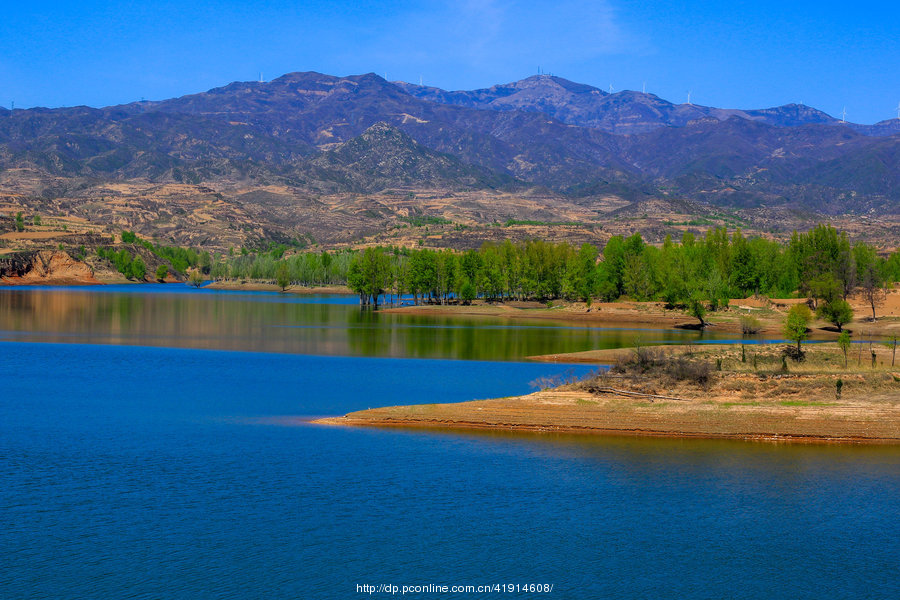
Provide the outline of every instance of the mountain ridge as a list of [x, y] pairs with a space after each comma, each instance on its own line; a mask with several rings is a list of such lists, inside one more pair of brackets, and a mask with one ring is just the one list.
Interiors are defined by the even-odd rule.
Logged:
[[[643, 133], [664, 126], [682, 127], [695, 120], [705, 117], [712, 117], [721, 121], [736, 116], [780, 127], [787, 127], [817, 123], [838, 125], [841, 121], [813, 107], [796, 103], [761, 109], [730, 109], [691, 104], [675, 104], [650, 93], [627, 90], [610, 92], [550, 75], [535, 75], [518, 81], [474, 90], [447, 91], [439, 88], [400, 82], [393, 82], [412, 95], [435, 102], [493, 110], [522, 110], [543, 112], [569, 124], [599, 128], [616, 134]], [[870, 125], [848, 123], [851, 127], [867, 135], [880, 136], [900, 132], [900, 119], [891, 119]]]
[[[294, 72], [268, 82], [236, 82], [179, 98], [98, 108], [22, 109], [0, 112], [0, 170], [35, 169], [52, 177], [187, 183], [220, 182], [258, 186], [285, 185], [302, 194], [374, 194], [386, 189], [437, 188], [445, 190], [534, 190], [588, 203], [613, 198], [635, 203], [649, 198], [690, 200], [723, 207], [794, 206], [800, 210], [834, 214], [872, 211], [895, 214], [900, 204], [900, 134], [874, 136], [808, 107], [795, 105], [750, 111], [672, 104], [653, 95], [634, 92], [608, 92], [557, 77], [537, 76], [472, 92], [452, 92], [387, 81], [372, 73], [339, 77], [312, 72]], [[623, 123], [626, 133], [605, 130], [604, 123]], [[877, 131], [895, 126], [889, 119]]]

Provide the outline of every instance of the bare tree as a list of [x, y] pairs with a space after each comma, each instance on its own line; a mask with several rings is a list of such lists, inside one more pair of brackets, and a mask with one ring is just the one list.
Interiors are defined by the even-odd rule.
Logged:
[[872, 310], [872, 321], [876, 321], [876, 306], [880, 306], [883, 303], [885, 294], [882, 288], [882, 277], [875, 265], [868, 265], [862, 275], [860, 282], [861, 290], [863, 298]]

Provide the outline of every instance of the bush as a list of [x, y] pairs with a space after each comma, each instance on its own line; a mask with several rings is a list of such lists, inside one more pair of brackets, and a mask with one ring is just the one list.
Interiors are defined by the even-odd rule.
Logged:
[[759, 333], [762, 327], [760, 322], [754, 317], [747, 315], [740, 317], [740, 322], [741, 330], [743, 335], [753, 335]]
[[168, 273], [168, 266], [162, 264], [157, 267], [155, 274], [157, 280], [162, 281], [167, 277]]
[[621, 357], [614, 366], [612, 370], [619, 373], [650, 374], [663, 376], [674, 382], [685, 382], [697, 384], [705, 388], [711, 380], [714, 368], [712, 364], [706, 361], [694, 359], [684, 355], [672, 355], [659, 348], [637, 347], [630, 355]]
[[199, 269], [194, 269], [190, 274], [188, 280], [189, 284], [195, 287], [201, 287], [204, 282], [203, 276]]

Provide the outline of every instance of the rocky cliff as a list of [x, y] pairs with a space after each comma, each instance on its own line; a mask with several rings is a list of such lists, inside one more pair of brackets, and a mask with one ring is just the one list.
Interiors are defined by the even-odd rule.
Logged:
[[88, 285], [102, 283], [94, 277], [92, 269], [85, 263], [74, 259], [64, 251], [39, 250], [41, 251], [18, 252], [0, 257], [0, 283], [7, 285], [31, 285], [35, 284], [50, 285]]

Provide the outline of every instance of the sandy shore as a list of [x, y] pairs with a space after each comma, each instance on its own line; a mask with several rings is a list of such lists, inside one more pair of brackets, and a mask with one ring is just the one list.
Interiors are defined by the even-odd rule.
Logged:
[[345, 416], [321, 419], [313, 422], [326, 425], [468, 429], [486, 429], [576, 433], [600, 435], [633, 435], [806, 442], [828, 442], [900, 444], [900, 405], [895, 399], [879, 398], [869, 400], [857, 399], [838, 402], [812, 402], [807, 405], [791, 405], [792, 401], [750, 402], [744, 403], [715, 399], [705, 401], [640, 399], [624, 395], [608, 394], [601, 396], [575, 391], [540, 391], [527, 396], [460, 403], [388, 407], [351, 413]]

